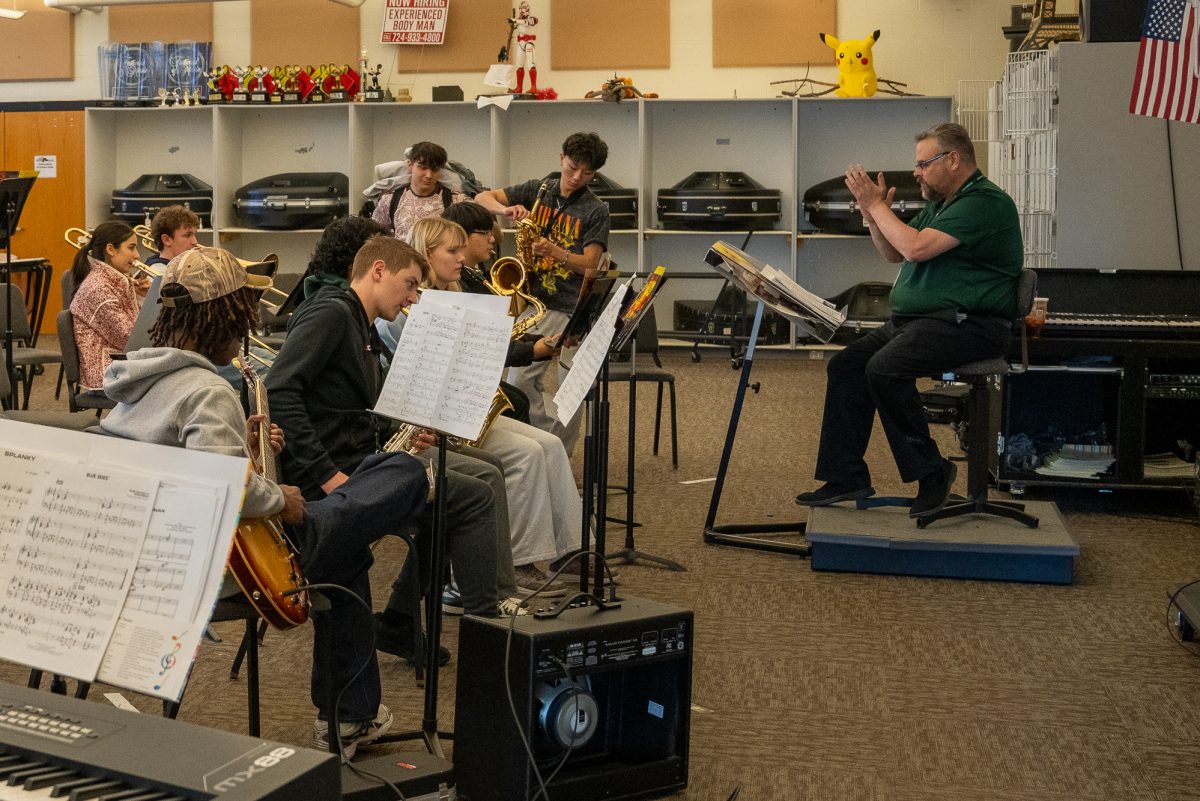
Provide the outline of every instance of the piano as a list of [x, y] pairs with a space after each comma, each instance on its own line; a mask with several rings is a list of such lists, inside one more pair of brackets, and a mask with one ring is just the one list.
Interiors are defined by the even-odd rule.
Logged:
[[201, 801], [218, 798], [228, 801], [277, 800], [334, 801], [341, 798], [340, 769], [335, 755], [202, 727], [152, 715], [143, 715], [73, 698], [0, 683], [0, 801], [42, 801], [47, 798], [68, 801]]
[[1041, 337], [1065, 337], [1135, 339], [1200, 339], [1200, 271], [1160, 270], [1128, 270], [1109, 272], [1085, 269], [1044, 268], [1038, 270], [1037, 296], [1048, 298], [1047, 320]]
[[[1147, 475], [1144, 456], [1169, 450], [1180, 439], [1200, 445], [1200, 293], [1200, 271], [1162, 270], [1124, 270], [1104, 272], [1092, 269], [1038, 268], [1037, 296], [1048, 298], [1046, 324], [1029, 343], [1030, 373], [1007, 378], [1001, 434], [1006, 438], [1018, 433], [1037, 433], [1049, 424], [1066, 431], [1087, 415], [1067, 410], [1082, 397], [1096, 396], [1117, 458], [1113, 473], [1100, 480], [1055, 480], [998, 466], [998, 480], [1016, 486], [1026, 484], [1074, 484], [1111, 487], [1181, 487], [1188, 481]], [[1020, 343], [1014, 343], [1010, 356], [1020, 358]], [[1095, 423], [1100, 412], [1093, 408], [1088, 424]]]

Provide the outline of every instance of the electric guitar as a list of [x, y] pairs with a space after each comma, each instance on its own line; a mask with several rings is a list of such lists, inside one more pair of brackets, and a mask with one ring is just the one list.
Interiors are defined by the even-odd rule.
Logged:
[[[293, 544], [288, 537], [277, 514], [271, 517], [242, 519], [235, 534], [229, 562], [229, 569], [247, 598], [263, 619], [275, 627], [284, 629], [303, 624], [307, 620], [309, 611], [307, 593], [283, 594], [304, 585], [304, 581]], [[270, 423], [265, 386], [249, 363], [239, 358], [234, 362], [243, 376], [253, 412], [264, 416], [260, 424], [256, 456], [260, 475], [272, 481], [277, 481], [276, 459], [269, 440]]]

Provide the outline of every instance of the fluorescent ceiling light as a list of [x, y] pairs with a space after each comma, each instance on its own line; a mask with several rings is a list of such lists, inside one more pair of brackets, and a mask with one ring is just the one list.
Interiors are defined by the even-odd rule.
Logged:
[[21, 18], [26, 14], [26, 10], [20, 10], [0, 8], [0, 18], [16, 20]]

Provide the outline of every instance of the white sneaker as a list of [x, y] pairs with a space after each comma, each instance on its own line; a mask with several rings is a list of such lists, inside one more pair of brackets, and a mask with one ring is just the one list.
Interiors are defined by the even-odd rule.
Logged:
[[500, 600], [498, 604], [497, 609], [499, 616], [506, 618], [516, 616], [522, 616], [530, 614], [529, 609], [522, 605], [524, 600], [516, 597], [508, 597]]
[[[349, 762], [354, 756], [358, 747], [370, 744], [389, 731], [393, 723], [392, 713], [385, 705], [380, 704], [375, 719], [368, 721], [339, 723], [339, 730], [342, 747], [342, 762]], [[329, 748], [328, 736], [329, 732], [328, 722], [318, 718], [314, 724], [314, 743], [317, 749], [328, 752]]]

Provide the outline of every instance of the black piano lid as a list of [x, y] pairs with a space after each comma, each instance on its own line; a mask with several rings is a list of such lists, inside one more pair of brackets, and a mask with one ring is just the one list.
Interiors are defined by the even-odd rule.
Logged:
[[1091, 314], [1143, 316], [1154, 315], [1169, 317], [1200, 317], [1200, 271], [1131, 269], [1111, 271], [1081, 268], [1037, 268], [1037, 296], [1048, 298], [1048, 316], [1052, 318], [1069, 314]]

